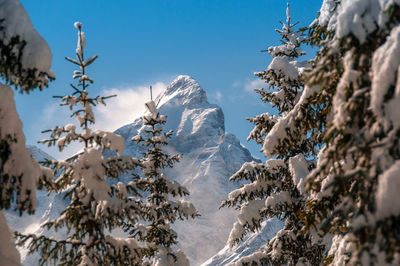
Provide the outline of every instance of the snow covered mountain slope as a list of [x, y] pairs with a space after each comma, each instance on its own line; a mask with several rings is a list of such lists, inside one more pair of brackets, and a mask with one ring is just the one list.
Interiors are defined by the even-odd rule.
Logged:
[[[229, 181], [229, 177], [240, 168], [244, 162], [255, 160], [247, 149], [241, 145], [238, 139], [232, 134], [225, 132], [224, 117], [222, 110], [216, 105], [208, 103], [206, 93], [192, 77], [182, 75], [177, 77], [166, 90], [157, 97], [155, 102], [159, 104], [159, 113], [168, 116], [164, 131], [173, 130], [174, 134], [167, 147], [170, 153], [182, 153], [183, 157], [180, 162], [167, 172], [168, 177], [179, 182], [188, 188], [190, 194], [188, 198], [195, 206], [201, 216], [196, 219], [177, 223], [175, 228], [178, 233], [179, 246], [184, 250], [192, 265], [198, 265], [217, 253], [220, 249], [224, 247], [236, 215], [234, 210], [226, 209], [219, 210], [219, 205], [236, 186]], [[141, 120], [137, 119], [133, 123], [120, 128], [115, 132], [124, 137], [126, 144], [125, 153], [134, 156], [140, 156], [142, 152], [135, 143], [129, 140], [142, 128]]]
[[31, 153], [35, 159], [36, 160], [39, 162], [43, 161], [47, 159], [50, 160], [54, 160], [54, 158], [50, 155], [45, 152], [38, 147], [34, 145], [27, 145], [27, 148]]
[[[167, 147], [169, 153], [182, 153], [183, 157], [180, 162], [166, 172], [168, 177], [179, 182], [187, 187], [190, 193], [189, 199], [195, 206], [201, 216], [193, 220], [179, 222], [174, 225], [179, 237], [178, 239], [180, 248], [184, 250], [192, 265], [199, 265], [220, 251], [225, 245], [237, 213], [233, 210], [226, 208], [219, 210], [220, 203], [227, 198], [228, 193], [235, 189], [239, 185], [229, 182], [229, 177], [239, 169], [244, 162], [255, 160], [247, 149], [241, 145], [238, 139], [232, 134], [225, 132], [224, 117], [222, 110], [216, 105], [209, 103], [205, 92], [194, 79], [188, 76], [179, 76], [155, 100], [159, 107], [159, 113], [168, 116], [164, 131], [173, 130], [174, 134]], [[16, 221], [16, 217], [6, 216], [12, 228], [27, 232], [43, 233], [39, 225], [49, 219], [56, 217], [66, 204], [61, 197], [38, 192], [39, 207], [34, 216], [29, 217], [29, 222]], [[122, 127], [115, 131], [125, 139], [125, 154], [140, 158], [144, 150], [130, 139], [142, 130], [141, 119], [137, 119], [132, 123]], [[23, 252], [20, 257], [24, 265], [37, 265], [37, 255], [27, 256]], [[40, 160], [48, 156], [35, 147], [29, 147], [36, 158]], [[123, 177], [127, 182], [131, 176], [127, 175]], [[58, 232], [55, 236], [63, 232]]]
[[218, 266], [227, 265], [235, 262], [241, 258], [251, 254], [258, 250], [261, 247], [268, 243], [269, 240], [275, 236], [277, 232], [283, 228], [284, 222], [275, 218], [269, 220], [262, 223], [261, 231], [254, 233], [248, 234], [241, 243], [231, 249], [230, 249], [228, 244], [222, 249], [214, 256], [201, 265], [204, 266]]

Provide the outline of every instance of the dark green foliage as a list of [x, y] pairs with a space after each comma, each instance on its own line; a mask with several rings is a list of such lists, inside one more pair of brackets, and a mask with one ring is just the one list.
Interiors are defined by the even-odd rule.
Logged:
[[[391, 5], [388, 9], [381, 11], [388, 16], [386, 25], [377, 25], [377, 29], [368, 33], [364, 41], [351, 34], [338, 39], [334, 28], [328, 31], [326, 25], [315, 24], [310, 33], [311, 43], [321, 46], [314, 68], [308, 77], [307, 85], [321, 88], [316, 99], [323, 108], [318, 111], [325, 124], [325, 132], [323, 136], [324, 147], [321, 152], [317, 167], [307, 178], [307, 189], [316, 196], [307, 203], [309, 209], [306, 215], [306, 224], [308, 228], [315, 228], [320, 235], [335, 235], [334, 244], [325, 260], [325, 264], [335, 264], [342, 260], [349, 264], [378, 265], [385, 263], [400, 264], [400, 236], [398, 232], [398, 216], [382, 217], [377, 205], [378, 189], [387, 170], [400, 159], [399, 146], [400, 130], [384, 124], [385, 118], [380, 116], [372, 102], [372, 82], [375, 77], [374, 67], [376, 52], [385, 45], [391, 32], [399, 25], [400, 9], [397, 5]], [[395, 81], [383, 97], [382, 106], [388, 104], [394, 97]], [[332, 12], [338, 12], [338, 7], [342, 2], [336, 0], [336, 7]], [[347, 249], [338, 248], [339, 244]], [[371, 4], [378, 5], [374, 0]]]
[[[164, 134], [162, 126], [166, 121], [166, 117], [159, 114], [155, 102], [151, 101], [146, 104], [148, 113], [142, 117], [143, 126], [139, 133], [132, 140], [138, 143], [142, 143], [147, 149], [140, 161], [141, 162], [142, 174], [134, 176], [138, 188], [143, 191], [144, 199], [144, 214], [142, 218], [144, 224], [132, 224], [129, 230], [132, 236], [138, 236], [140, 241], [145, 242], [150, 249], [149, 257], [153, 258], [153, 264], [157, 262], [162, 263], [170, 263], [167, 265], [186, 265], [188, 262], [182, 251], [173, 251], [172, 246], [177, 244], [177, 234], [170, 226], [177, 220], [184, 220], [190, 218], [194, 218], [198, 215], [192, 203], [176, 199], [185, 196], [189, 194], [187, 190], [176, 182], [172, 181], [163, 173], [163, 169], [173, 167], [174, 163], [180, 162], [181, 154], [170, 155], [163, 150], [163, 146], [168, 145], [168, 139], [172, 134], [172, 130]], [[142, 229], [146, 226], [146, 230]]]
[[[69, 201], [69, 205], [62, 211], [59, 218], [46, 222], [43, 227], [54, 232], [60, 232], [54, 237], [49, 237], [49, 232], [39, 236], [16, 233], [19, 245], [28, 245], [30, 253], [37, 252], [41, 253], [40, 264], [55, 263], [59, 265], [141, 265], [144, 254], [144, 248], [140, 246], [137, 240], [133, 238], [116, 238], [112, 236], [113, 231], [118, 228], [123, 229], [128, 224], [136, 223], [139, 218], [143, 216], [143, 207], [135, 183], [110, 182], [119, 180], [120, 175], [132, 170], [139, 165], [139, 160], [126, 156], [122, 156], [124, 145], [122, 137], [113, 133], [90, 129], [90, 125], [95, 123], [92, 107], [98, 104], [105, 104], [104, 100], [113, 96], [91, 98], [87, 89], [94, 81], [87, 76], [86, 69], [98, 56], [94, 56], [85, 61], [84, 56], [85, 41], [81, 23], [75, 23], [78, 30], [78, 47], [76, 51], [76, 59], [67, 58], [67, 60], [79, 66], [79, 70], [74, 71], [74, 79], [78, 80], [77, 85], [71, 85], [73, 92], [69, 95], [61, 97], [62, 105], [67, 106], [73, 111], [72, 116], [77, 118], [81, 132], [76, 131], [76, 125], [70, 124], [63, 127], [58, 126], [52, 130], [46, 131], [51, 133], [50, 138], [40, 141], [50, 146], [57, 145], [61, 151], [74, 140], [83, 143], [84, 148], [82, 152], [65, 161], [45, 161], [44, 164], [52, 168], [54, 173], [59, 175], [51, 189]], [[102, 153], [106, 150], [116, 151], [116, 155], [105, 158]]]
[[10, 38], [11, 39], [6, 42], [4, 25], [4, 19], [0, 19], [0, 75], [4, 78], [6, 82], [13, 85], [20, 90], [20, 92], [30, 93], [28, 92], [36, 88], [42, 89], [47, 86], [49, 81], [54, 80], [54, 75], [44, 72], [40, 72], [35, 68], [30, 68], [26, 69], [21, 63], [24, 49], [27, 44], [25, 40], [21, 40], [20, 36], [14, 36]]
[[310, 63], [295, 61], [299, 57], [305, 53], [299, 47], [306, 41], [302, 36], [302, 32], [292, 30], [295, 25], [290, 22], [289, 6], [287, 24], [283, 23], [283, 30], [276, 30], [282, 37], [283, 45], [269, 48], [268, 53], [272, 54], [273, 60], [266, 71], [254, 73], [268, 84], [268, 89], [256, 89], [263, 101], [268, 103], [275, 107], [279, 115], [274, 116], [267, 113], [249, 119], [255, 126], [248, 138], [262, 145], [265, 155], [277, 158], [268, 160], [264, 163], [246, 163], [236, 174], [231, 177], [230, 181], [245, 181], [250, 182], [230, 193], [229, 198], [221, 206], [236, 207], [240, 212], [239, 219], [235, 224], [228, 241], [231, 246], [239, 243], [248, 232], [258, 231], [261, 227], [261, 222], [272, 217], [276, 217], [285, 221], [284, 228], [273, 238], [256, 252], [239, 260], [242, 265], [294, 265], [301, 263], [308, 265], [316, 265], [321, 264], [325, 250], [325, 245], [305, 230], [304, 218], [306, 213], [306, 205], [309, 195], [303, 189], [303, 180], [308, 172], [315, 168], [317, 151], [322, 142], [324, 124], [321, 120], [320, 111], [326, 107], [320, 104], [312, 92], [304, 90], [304, 80], [305, 74], [311, 67]]

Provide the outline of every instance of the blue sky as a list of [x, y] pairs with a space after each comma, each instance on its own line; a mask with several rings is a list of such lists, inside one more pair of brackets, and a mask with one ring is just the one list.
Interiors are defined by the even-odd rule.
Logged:
[[[253, 143], [247, 143], [246, 138], [252, 127], [244, 118], [273, 110], [267, 105], [262, 103], [252, 89], [261, 85], [253, 76], [253, 72], [265, 70], [272, 57], [259, 51], [273, 45], [279, 45], [279, 36], [274, 29], [280, 27], [279, 21], [285, 21], [286, 1], [278, 0], [227, 1], [175, 0], [130, 1], [76, 0], [21, 0], [35, 27], [46, 40], [53, 51], [52, 68], [58, 78], [43, 92], [35, 91], [29, 95], [16, 95], [17, 108], [24, 125], [24, 131], [29, 145], [47, 136], [39, 132], [54, 126], [66, 124], [67, 113], [56, 107], [58, 102], [51, 96], [64, 94], [70, 91], [69, 85], [72, 81], [73, 65], [64, 60], [65, 56], [73, 57], [76, 45], [76, 30], [73, 26], [74, 21], [82, 21], [87, 39], [86, 55], [98, 54], [99, 58], [89, 69], [89, 74], [96, 82], [92, 88], [98, 93], [105, 91], [121, 92], [122, 98], [130, 96], [138, 96], [136, 100], [141, 100], [146, 86], [157, 84], [160, 89], [171, 82], [179, 73], [193, 76], [207, 93], [210, 102], [221, 106], [225, 115], [226, 130], [237, 136], [257, 157], [263, 157], [258, 151], [260, 147]], [[322, 0], [290, 0], [292, 21], [299, 21], [299, 27], [308, 26], [316, 16], [321, 4]], [[118, 124], [108, 122], [98, 125], [109, 130], [118, 128]], [[64, 157], [55, 150], [45, 150], [57, 157]], [[107, 116], [103, 109], [99, 116]], [[132, 105], [142, 105], [132, 100]]]

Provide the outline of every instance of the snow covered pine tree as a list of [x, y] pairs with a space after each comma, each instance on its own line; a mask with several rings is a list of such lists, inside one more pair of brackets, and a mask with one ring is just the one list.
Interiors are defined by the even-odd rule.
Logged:
[[324, 0], [319, 17], [312, 26], [312, 41], [322, 47], [315, 67], [307, 84], [329, 100], [324, 103], [332, 110], [326, 121], [327, 126], [325, 136], [326, 146], [320, 151], [317, 167], [307, 179], [306, 183], [312, 194], [312, 199], [307, 217], [307, 224], [318, 229], [318, 233], [323, 235], [334, 234], [333, 240], [325, 263], [337, 265], [400, 265], [400, 130], [400, 0], [376, 0], [364, 1], [342, 0]]
[[[52, 177], [50, 170], [40, 166], [32, 157], [25, 145], [25, 139], [22, 129], [22, 124], [17, 113], [12, 89], [8, 85], [0, 84], [0, 238], [2, 242], [0, 246], [0, 265], [20, 265], [20, 259], [19, 254], [14, 245], [14, 240], [1, 210], [13, 207], [21, 213], [25, 211], [31, 214], [36, 210], [36, 188], [51, 183]], [[34, 28], [26, 11], [18, 0], [5, 0], [0, 2], [0, 75], [6, 83], [13, 85], [22, 93], [27, 93], [36, 88], [42, 89], [55, 77], [50, 69], [52, 55], [47, 43]]]
[[[60, 173], [59, 177], [55, 181], [55, 191], [65, 193], [65, 197], [69, 200], [69, 204], [59, 218], [47, 222], [43, 227], [57, 230], [61, 228], [66, 228], [66, 239], [56, 239], [52, 237], [17, 234], [19, 238], [19, 244], [29, 243], [30, 252], [41, 252], [40, 264], [51, 262], [66, 265], [140, 265], [145, 252], [134, 238], [116, 238], [110, 235], [115, 229], [124, 227], [126, 223], [135, 223], [141, 214], [142, 207], [141, 200], [136, 197], [136, 187], [134, 183], [126, 185], [121, 182], [117, 182], [120, 174], [135, 168], [138, 164], [138, 160], [127, 156], [121, 156], [124, 149], [124, 142], [122, 137], [113, 133], [97, 130], [93, 130], [88, 126], [95, 123], [92, 107], [98, 104], [105, 104], [104, 100], [110, 97], [101, 97], [89, 98], [88, 86], [94, 82], [86, 73], [87, 67], [95, 61], [97, 55], [85, 60], [84, 53], [86, 42], [81, 23], [77, 22], [73, 25], [78, 29], [78, 42], [76, 52], [76, 59], [65, 58], [80, 68], [74, 72], [73, 78], [78, 80], [77, 86], [70, 84], [74, 90], [71, 95], [60, 97], [63, 105], [67, 106], [72, 110], [77, 106], [81, 106], [71, 114], [77, 118], [81, 132], [76, 131], [76, 125], [70, 124], [50, 130], [51, 138], [40, 141], [49, 145], [57, 145], [61, 151], [69, 144], [74, 141], [82, 142], [84, 147], [82, 152], [65, 161], [47, 161], [54, 171]], [[117, 155], [104, 158], [102, 153], [105, 149], [114, 151]]]
[[144, 224], [134, 224], [129, 233], [134, 236], [138, 235], [140, 240], [146, 243], [146, 245], [151, 251], [152, 262], [148, 261], [147, 264], [159, 266], [166, 265], [170, 266], [174, 265], [181, 266], [189, 265], [189, 261], [181, 250], [175, 252], [172, 248], [172, 245], [177, 244], [177, 234], [170, 226], [178, 219], [185, 220], [183, 219], [194, 218], [198, 215], [193, 205], [189, 202], [182, 200], [170, 200], [170, 195], [174, 197], [182, 197], [189, 194], [186, 188], [174, 181], [170, 181], [168, 177], [162, 172], [162, 169], [173, 166], [181, 158], [180, 154], [171, 156], [163, 151], [162, 147], [168, 144], [168, 138], [172, 135], [172, 131], [163, 134], [162, 125], [166, 123], [166, 116], [159, 114], [155, 102], [151, 100], [145, 104], [147, 112], [142, 118], [143, 126], [132, 140], [138, 143], [142, 143], [147, 149], [141, 161], [140, 159], [143, 176], [136, 175], [137, 187], [145, 192], [146, 198], [145, 205]]
[[317, 265], [321, 263], [325, 247], [318, 242], [313, 243], [311, 235], [304, 231], [304, 216], [308, 195], [304, 188], [304, 179], [315, 165], [316, 148], [319, 142], [317, 131], [313, 131], [303, 120], [303, 116], [306, 112], [305, 103], [307, 96], [303, 90], [303, 77], [306, 71], [310, 66], [308, 62], [299, 62], [295, 59], [305, 54], [300, 47], [305, 41], [300, 31], [294, 31], [295, 24], [291, 24], [290, 9], [288, 3], [286, 23], [282, 23], [282, 30], [276, 30], [282, 37], [282, 45], [268, 48], [268, 52], [273, 58], [267, 70], [254, 74], [267, 82], [272, 92], [268, 92], [263, 89], [255, 90], [262, 96], [262, 100], [273, 105], [279, 112], [278, 116], [267, 113], [248, 119], [255, 127], [247, 138], [263, 145], [262, 149], [267, 158], [276, 157], [268, 160], [264, 163], [246, 162], [239, 171], [230, 178], [231, 181], [249, 181], [251, 182], [230, 193], [228, 199], [220, 206], [233, 206], [241, 211], [228, 240], [230, 246], [236, 245], [250, 231], [254, 232], [259, 229], [263, 220], [268, 218], [277, 217], [285, 220], [284, 228], [259, 250], [237, 261], [235, 265], [296, 265], [300, 264], [309, 265]]

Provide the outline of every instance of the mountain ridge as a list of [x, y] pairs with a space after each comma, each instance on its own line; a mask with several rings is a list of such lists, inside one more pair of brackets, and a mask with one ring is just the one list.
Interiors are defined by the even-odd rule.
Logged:
[[[164, 127], [164, 131], [174, 130], [174, 134], [165, 149], [170, 153], [182, 153], [184, 158], [171, 169], [166, 169], [165, 174], [171, 179], [177, 181], [188, 188], [190, 195], [186, 198], [193, 203], [201, 215], [198, 219], [186, 221], [179, 221], [173, 225], [178, 234], [178, 247], [184, 250], [192, 265], [199, 265], [217, 253], [224, 247], [230, 231], [237, 214], [235, 210], [226, 208], [219, 210], [220, 203], [227, 198], [228, 193], [240, 185], [228, 181], [229, 177], [239, 169], [244, 162], [256, 160], [234, 135], [225, 131], [225, 121], [222, 109], [217, 105], [208, 102], [206, 93], [192, 77], [185, 75], [180, 75], [162, 92], [155, 98], [160, 114], [167, 116], [167, 121]], [[26, 232], [43, 232], [38, 226], [49, 219], [57, 216], [65, 204], [60, 195], [55, 195], [47, 205], [42, 207], [41, 211], [30, 220], [37, 226], [28, 228], [26, 224], [19, 224], [13, 219], [14, 226]], [[134, 143], [131, 138], [145, 129], [139, 117], [133, 122], [119, 128], [115, 132], [123, 137], [125, 141], [125, 155], [141, 158], [144, 148]], [[24, 265], [35, 265], [36, 256], [23, 256]], [[37, 157], [44, 158], [44, 154], [38, 148], [30, 147]], [[120, 177], [127, 182], [131, 177], [130, 173]]]
[[[180, 246], [185, 252], [193, 265], [199, 265], [224, 247], [237, 212], [232, 209], [219, 209], [220, 203], [227, 198], [228, 193], [240, 185], [229, 182], [229, 177], [239, 169], [244, 162], [256, 160], [234, 135], [225, 131], [225, 121], [222, 109], [217, 105], [208, 102], [206, 93], [192, 77], [185, 75], [180, 75], [155, 99], [160, 113], [167, 116], [167, 121], [164, 127], [165, 132], [173, 129], [174, 133], [166, 148], [172, 153], [179, 153], [183, 154], [181, 161], [172, 168], [165, 171], [168, 177], [186, 186], [190, 193], [187, 198], [193, 203], [202, 216], [192, 221], [177, 222], [174, 226], [178, 234], [178, 241]], [[137, 157], [144, 151], [128, 140], [144, 129], [139, 118], [133, 122], [118, 129], [114, 132], [122, 136], [126, 141], [125, 154]]]

